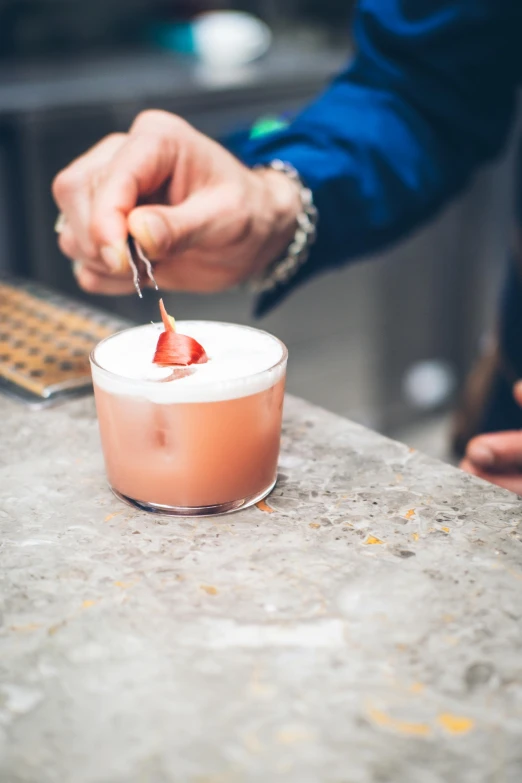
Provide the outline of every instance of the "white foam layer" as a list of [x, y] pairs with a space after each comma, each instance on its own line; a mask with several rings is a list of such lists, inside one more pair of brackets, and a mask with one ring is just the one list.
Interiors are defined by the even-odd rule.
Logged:
[[126, 330], [101, 342], [95, 349], [92, 367], [93, 379], [96, 385], [109, 392], [120, 395], [144, 397], [156, 403], [201, 402], [212, 402], [248, 396], [269, 389], [282, 378], [286, 370], [286, 360], [281, 363], [285, 350], [281, 342], [266, 332], [238, 325], [200, 321], [179, 321], [176, 330], [195, 339], [203, 346], [209, 358], [209, 363], [192, 366], [190, 375], [172, 380], [166, 380], [172, 373], [172, 369], [155, 366], [152, 362], [159, 336], [163, 329], [161, 325], [153, 324]]

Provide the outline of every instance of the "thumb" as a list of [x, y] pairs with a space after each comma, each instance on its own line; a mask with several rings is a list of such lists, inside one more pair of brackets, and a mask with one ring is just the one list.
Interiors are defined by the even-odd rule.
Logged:
[[104, 168], [102, 180], [94, 190], [91, 208], [91, 233], [100, 250], [101, 256], [112, 269], [125, 266], [127, 255], [126, 243], [128, 231], [128, 215], [136, 206], [141, 198], [146, 197], [160, 189], [174, 171], [177, 157], [177, 144], [165, 144], [161, 137], [130, 136], [118, 150], [108, 165]]
[[128, 219], [129, 231], [140, 244], [144, 251], [151, 260], [158, 260], [167, 256], [185, 251], [196, 244], [204, 238], [208, 227], [212, 222], [212, 217], [217, 211], [215, 200], [201, 195], [194, 195], [178, 206], [147, 205], [138, 207], [131, 212]]

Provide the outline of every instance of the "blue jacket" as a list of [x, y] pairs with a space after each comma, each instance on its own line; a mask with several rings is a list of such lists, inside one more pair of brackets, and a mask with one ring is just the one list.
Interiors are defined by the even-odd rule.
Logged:
[[522, 0], [359, 0], [354, 23], [356, 57], [323, 94], [296, 117], [289, 127], [257, 139], [245, 139], [233, 150], [248, 165], [280, 158], [293, 164], [312, 189], [320, 216], [318, 238], [309, 260], [290, 285], [260, 299], [257, 310], [260, 315], [283, 298], [291, 288], [327, 268], [338, 266], [376, 251], [405, 236], [429, 218], [463, 188], [479, 165], [496, 155], [504, 144], [513, 118], [516, 90], [522, 79]]

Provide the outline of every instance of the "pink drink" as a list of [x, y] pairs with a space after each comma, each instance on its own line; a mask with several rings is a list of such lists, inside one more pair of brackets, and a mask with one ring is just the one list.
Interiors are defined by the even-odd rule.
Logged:
[[203, 345], [210, 359], [209, 364], [174, 371], [153, 366], [152, 359], [161, 327], [151, 325], [125, 331], [100, 343], [92, 355], [93, 378], [102, 443], [109, 483], [118, 496], [146, 510], [183, 515], [222, 513], [251, 505], [266, 496], [274, 486], [277, 473], [287, 355], [282, 343], [267, 333], [241, 326], [207, 322], [181, 322], [176, 326], [179, 332], [193, 337]]

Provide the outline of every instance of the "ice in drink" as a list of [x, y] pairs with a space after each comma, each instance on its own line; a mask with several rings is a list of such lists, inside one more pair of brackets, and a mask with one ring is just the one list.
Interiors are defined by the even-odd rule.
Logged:
[[178, 331], [193, 338], [203, 345], [209, 358], [208, 363], [185, 368], [157, 367], [152, 362], [161, 327], [152, 325], [126, 330], [100, 343], [92, 354], [92, 371], [103, 450], [109, 483], [120, 497], [146, 509], [175, 514], [221, 513], [250, 505], [268, 494], [276, 481], [287, 357], [285, 346], [274, 337], [262, 331], [232, 324], [189, 321], [176, 324]]

